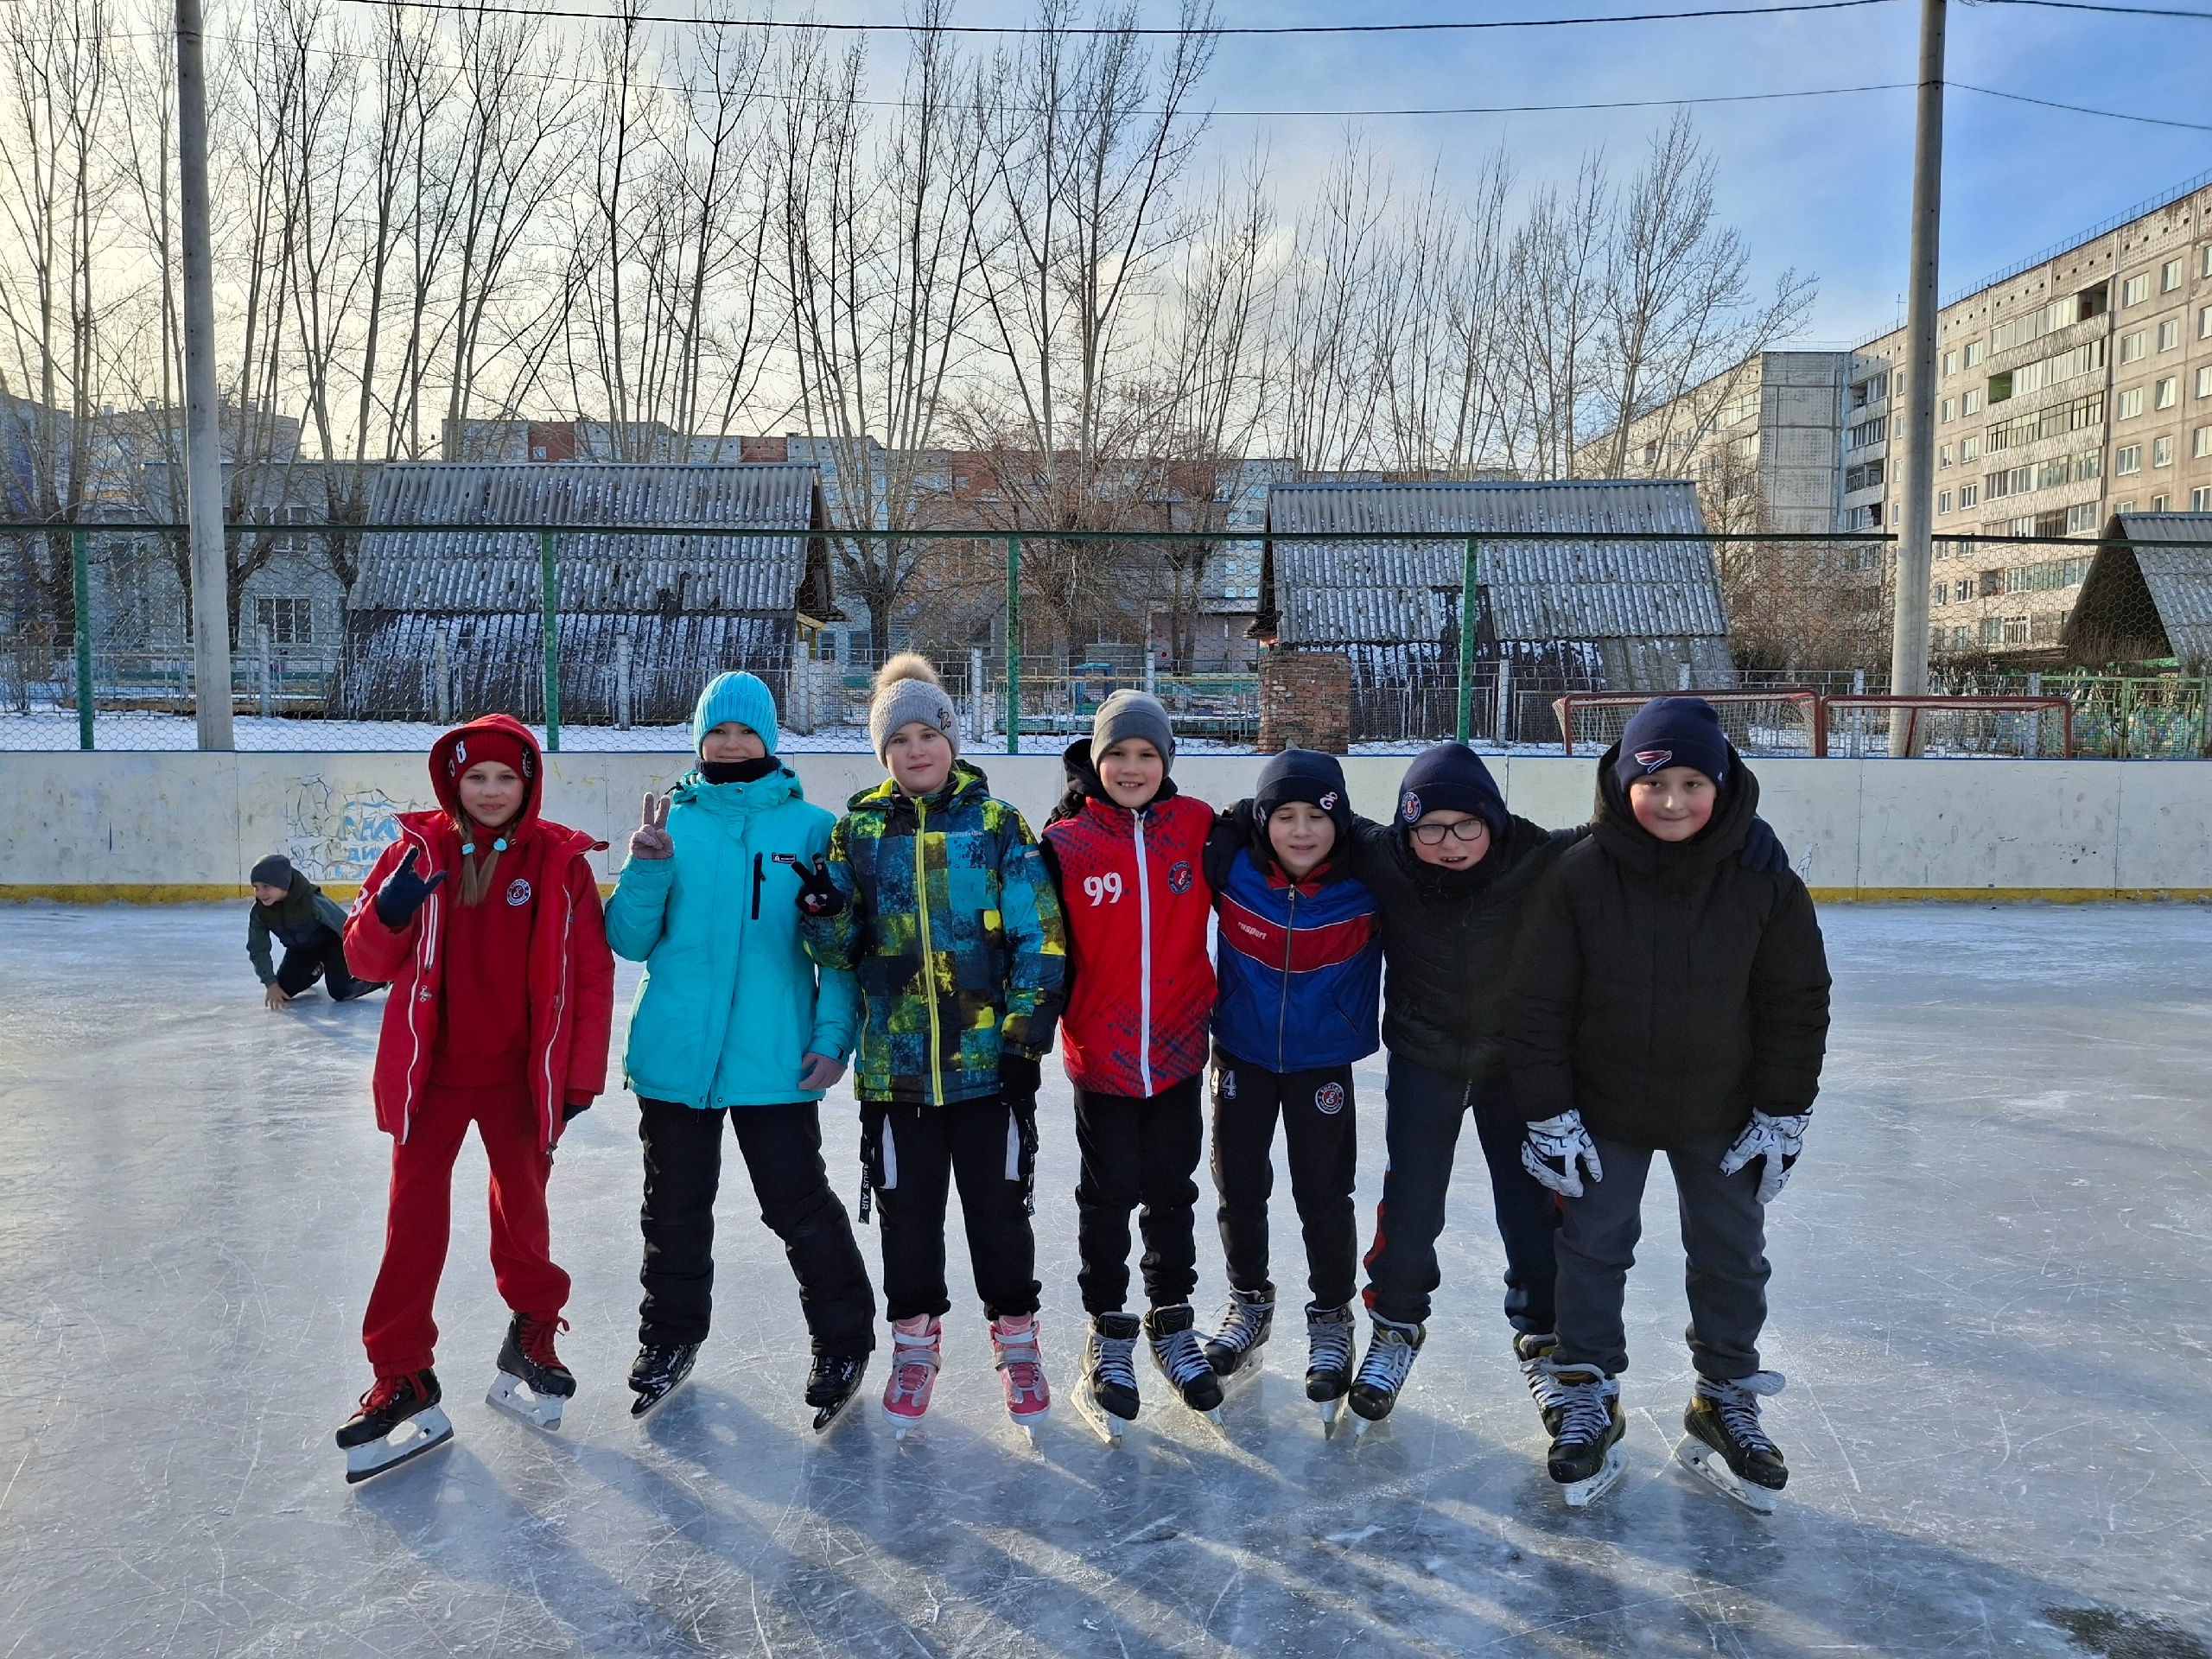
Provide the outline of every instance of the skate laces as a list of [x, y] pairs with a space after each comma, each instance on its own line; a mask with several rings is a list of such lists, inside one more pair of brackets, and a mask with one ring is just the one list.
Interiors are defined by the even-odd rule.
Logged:
[[359, 1400], [359, 1409], [365, 1414], [374, 1414], [382, 1410], [413, 1389], [427, 1395], [427, 1389], [419, 1389], [415, 1372], [376, 1377], [370, 1389]]
[[[1406, 1332], [1378, 1319], [1375, 1325], [1374, 1336], [1356, 1381], [1358, 1386], [1394, 1393], [1400, 1389], [1409, 1372], [1418, 1351]], [[1348, 1338], [1344, 1347], [1349, 1358]]]
[[1179, 1389], [1202, 1376], [1212, 1375], [1212, 1367], [1194, 1330], [1188, 1328], [1153, 1338], [1153, 1344], [1162, 1368], [1174, 1385]]
[[1603, 1438], [1611, 1425], [1611, 1403], [1618, 1390], [1617, 1382], [1592, 1367], [1561, 1366], [1548, 1356], [1539, 1362], [1556, 1391], [1554, 1402], [1561, 1415], [1555, 1439], [1562, 1442], [1593, 1443]]
[[1352, 1369], [1355, 1346], [1352, 1321], [1339, 1310], [1307, 1310], [1307, 1332], [1309, 1342], [1309, 1369], [1343, 1372]]
[[1135, 1391], [1137, 1386], [1134, 1359], [1135, 1338], [1113, 1338], [1094, 1331], [1091, 1336], [1092, 1373], [1098, 1381], [1106, 1384]]
[[1759, 1413], [1758, 1397], [1781, 1393], [1784, 1379], [1780, 1373], [1761, 1372], [1732, 1382], [1700, 1376], [1695, 1387], [1698, 1396], [1713, 1403], [1730, 1436], [1747, 1451], [1774, 1452], [1777, 1448], [1764, 1429]]
[[1248, 1351], [1257, 1340], [1261, 1331], [1271, 1319], [1274, 1303], [1265, 1300], [1249, 1300], [1232, 1294], [1222, 1313], [1213, 1343], [1239, 1354]]
[[533, 1363], [550, 1370], [563, 1369], [554, 1346], [556, 1335], [569, 1329], [569, 1322], [557, 1315], [549, 1319], [526, 1313], [517, 1315], [517, 1342], [521, 1350]]

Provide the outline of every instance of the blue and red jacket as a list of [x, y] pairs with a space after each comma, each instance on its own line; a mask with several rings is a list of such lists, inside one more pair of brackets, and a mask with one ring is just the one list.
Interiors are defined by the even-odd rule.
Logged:
[[1368, 887], [1349, 875], [1348, 849], [1342, 849], [1304, 881], [1293, 883], [1255, 843], [1249, 802], [1217, 822], [1205, 865], [1218, 917], [1218, 998], [1212, 1023], [1216, 1043], [1237, 1059], [1283, 1074], [1344, 1065], [1374, 1053], [1380, 1046], [1381, 931], [1379, 906]]

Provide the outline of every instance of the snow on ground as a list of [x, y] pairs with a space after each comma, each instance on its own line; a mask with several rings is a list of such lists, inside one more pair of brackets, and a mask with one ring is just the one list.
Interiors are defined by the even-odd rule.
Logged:
[[[1795, 1471], [1782, 1513], [1759, 1521], [1666, 1462], [1689, 1382], [1671, 1199], [1656, 1173], [1630, 1300], [1629, 1477], [1592, 1513], [1569, 1516], [1541, 1470], [1544, 1437], [1510, 1358], [1481, 1160], [1463, 1147], [1429, 1340], [1395, 1421], [1362, 1441], [1325, 1442], [1302, 1396], [1296, 1228], [1280, 1179], [1274, 1233], [1284, 1308], [1262, 1380], [1230, 1401], [1220, 1435], [1170, 1406], [1147, 1367], [1144, 1419], [1121, 1450], [1101, 1446], [1065, 1407], [1079, 1346], [1067, 1089], [1047, 1088], [1038, 1200], [1047, 1356], [1063, 1402], [1034, 1450], [1004, 1422], [956, 1227], [946, 1370], [930, 1422], [901, 1448], [868, 1405], [817, 1440], [799, 1402], [804, 1342], [788, 1273], [730, 1156], [721, 1210], [719, 1322], [690, 1385], [642, 1425], [628, 1417], [639, 1168], [632, 1103], [611, 1095], [563, 1142], [553, 1188], [557, 1255], [577, 1281], [563, 1347], [582, 1386], [560, 1433], [544, 1436], [481, 1405], [504, 1321], [486, 1266], [481, 1154], [463, 1154], [441, 1317], [454, 1446], [353, 1490], [328, 1438], [367, 1381], [356, 1332], [381, 1240], [385, 1153], [365, 1096], [380, 1003], [264, 1013], [243, 953], [243, 907], [84, 908], [0, 906], [0, 1653], [27, 1655], [1186, 1656], [2202, 1655], [2212, 1636], [2212, 1297], [2205, 1266], [2212, 1236], [2212, 914], [2199, 907], [1840, 907], [1824, 912], [1839, 987], [1829, 1078], [1795, 1181], [1774, 1210], [1769, 1363], [1791, 1379], [1768, 1415]], [[1362, 1205], [1381, 1178], [1382, 1067], [1359, 1067]], [[851, 1195], [856, 1128], [845, 1097], [827, 1113], [833, 1177]], [[1201, 1244], [1207, 1312], [1222, 1292], [1217, 1251]]]

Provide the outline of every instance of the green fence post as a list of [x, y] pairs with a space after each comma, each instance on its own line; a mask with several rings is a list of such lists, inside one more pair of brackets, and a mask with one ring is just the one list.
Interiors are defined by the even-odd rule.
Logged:
[[1006, 753], [1017, 756], [1020, 751], [1020, 538], [1017, 536], [1007, 537], [1007, 583], [1006, 714]]
[[89, 572], [89, 533], [81, 528], [71, 532], [74, 620], [74, 652], [80, 751], [95, 749], [94, 697], [90, 619]]
[[544, 724], [548, 753], [560, 752], [558, 666], [557, 577], [554, 532], [542, 530], [539, 535], [541, 569], [541, 623], [543, 659]]
[[1479, 561], [1479, 542], [1471, 536], [1465, 542], [1459, 614], [1459, 669], [1456, 732], [1459, 742], [1468, 742], [1471, 737], [1477, 596]]

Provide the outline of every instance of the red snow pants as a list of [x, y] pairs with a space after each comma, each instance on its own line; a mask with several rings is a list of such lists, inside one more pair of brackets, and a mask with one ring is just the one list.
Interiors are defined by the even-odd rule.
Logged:
[[546, 1190], [553, 1160], [542, 1142], [537, 1112], [524, 1082], [476, 1089], [428, 1084], [416, 1109], [407, 1140], [394, 1144], [385, 1249], [364, 1321], [363, 1337], [371, 1366], [380, 1377], [430, 1367], [437, 1333], [432, 1307], [449, 1244], [452, 1173], [468, 1126], [475, 1122], [489, 1161], [490, 1254], [498, 1290], [511, 1310], [548, 1315], [559, 1313], [570, 1294], [569, 1276], [550, 1260]]

